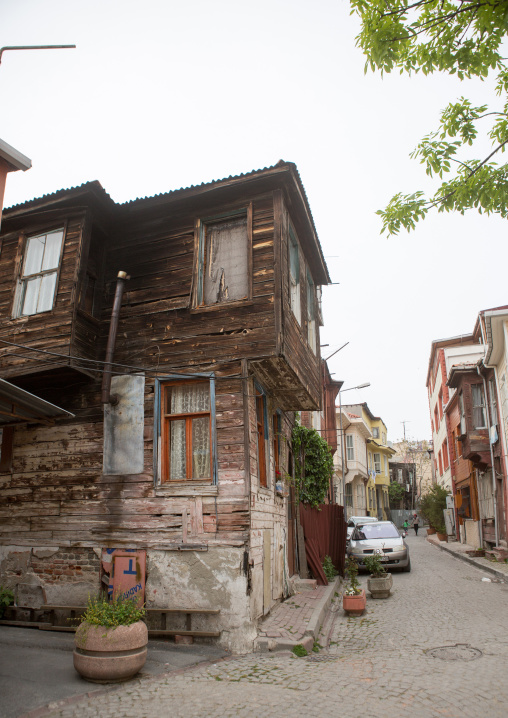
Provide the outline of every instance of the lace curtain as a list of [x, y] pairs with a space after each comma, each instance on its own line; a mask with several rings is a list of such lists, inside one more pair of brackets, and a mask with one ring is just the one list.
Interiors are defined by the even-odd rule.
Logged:
[[[170, 422], [170, 480], [187, 480], [187, 462], [186, 427], [187, 421], [191, 423], [192, 458], [191, 479], [211, 479], [210, 456], [210, 416], [201, 416], [194, 418], [178, 419]], [[210, 398], [209, 385], [205, 383], [191, 385], [171, 386], [170, 409], [170, 414], [189, 414], [210, 410]]]

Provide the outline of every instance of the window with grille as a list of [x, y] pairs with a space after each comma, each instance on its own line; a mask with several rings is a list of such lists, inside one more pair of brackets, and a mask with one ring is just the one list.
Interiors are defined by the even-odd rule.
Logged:
[[58, 229], [50, 232], [29, 237], [26, 244], [21, 274], [18, 283], [14, 307], [14, 316], [28, 316], [49, 311], [53, 308], [56, 292], [58, 274], [61, 258], [64, 233], [64, 229]]
[[345, 488], [345, 503], [346, 507], [353, 508], [353, 495], [352, 484], [350, 483], [346, 483]]

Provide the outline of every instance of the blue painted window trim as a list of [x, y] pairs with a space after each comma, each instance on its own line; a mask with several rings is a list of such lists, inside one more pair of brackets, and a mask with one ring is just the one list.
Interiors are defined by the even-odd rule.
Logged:
[[[159, 474], [159, 449], [161, 442], [161, 425], [162, 385], [168, 382], [187, 381], [194, 379], [208, 379], [210, 388], [211, 429], [212, 445], [212, 480], [211, 485], [217, 485], [218, 481], [218, 467], [217, 446], [216, 423], [215, 375], [213, 373], [197, 373], [184, 378], [180, 375], [169, 374], [155, 379], [155, 383], [154, 390], [155, 394], [154, 401], [154, 435], [153, 458], [153, 467], [154, 487], [159, 488], [164, 485], [162, 482], [162, 478]], [[187, 481], [190, 485], [194, 481]], [[170, 487], [170, 481], [166, 484]]]

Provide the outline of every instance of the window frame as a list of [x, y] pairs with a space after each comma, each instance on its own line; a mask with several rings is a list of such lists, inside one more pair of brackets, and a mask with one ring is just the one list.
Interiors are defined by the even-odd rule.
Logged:
[[[269, 463], [269, 456], [267, 455], [269, 446], [267, 399], [266, 392], [256, 380], [254, 383], [254, 392], [256, 419], [256, 436], [257, 458], [257, 475], [260, 488], [269, 489], [269, 473], [268, 469]], [[263, 459], [261, 462], [261, 455]]]
[[[196, 219], [194, 231], [194, 262], [193, 279], [191, 291], [191, 306], [193, 311], [205, 311], [252, 301], [253, 291], [253, 279], [252, 275], [253, 257], [253, 218], [252, 202], [246, 205], [217, 214]], [[246, 217], [247, 231], [247, 296], [244, 298], [218, 302], [211, 304], [206, 304], [204, 298], [204, 281], [206, 258], [206, 228], [210, 225], [236, 219], [242, 216]]]
[[[16, 279], [16, 284], [13, 299], [11, 314], [12, 319], [25, 319], [31, 317], [38, 316], [53, 311], [55, 307], [65, 246], [67, 227], [67, 222], [50, 228], [42, 229], [28, 233], [21, 233], [20, 240], [16, 261], [18, 269]], [[30, 241], [35, 238], [49, 235], [58, 232], [62, 232], [62, 238], [57, 266], [47, 270], [43, 270], [25, 277], [23, 276], [28, 255], [28, 248]], [[51, 307], [52, 308], [30, 314], [22, 314], [22, 308], [25, 300], [26, 292], [26, 286], [29, 280], [38, 277], [46, 276], [54, 273], [56, 275]]]
[[[352, 434], [346, 434], [346, 455], [347, 461], [353, 461], [355, 460], [355, 456], [354, 437]], [[350, 440], [350, 446], [348, 446], [348, 440]], [[351, 451], [352, 455], [350, 457], [349, 453]]]
[[[376, 475], [381, 473], [381, 453], [379, 452], [373, 452], [373, 462], [374, 468]], [[375, 458], [378, 457], [377, 459]]]
[[[217, 486], [218, 480], [217, 434], [216, 423], [216, 408], [215, 375], [211, 373], [197, 373], [191, 377], [185, 377], [175, 374], [171, 374], [155, 379], [155, 388], [154, 417], [156, 446], [154, 440], [153, 460], [154, 486], [158, 489], [184, 486], [203, 487]], [[167, 440], [163, 423], [163, 412], [165, 403], [164, 390], [166, 386], [175, 386], [185, 384], [196, 384], [199, 383], [208, 383], [210, 394], [210, 433], [211, 479], [169, 479], [169, 454], [166, 455]]]
[[282, 479], [280, 468], [281, 441], [282, 423], [282, 415], [279, 409], [272, 414], [272, 428], [273, 432], [272, 443], [274, 463], [275, 482]]
[[313, 353], [317, 355], [317, 334], [316, 311], [316, 298], [315, 285], [308, 267], [306, 269], [307, 291], [307, 341]]
[[[481, 383], [471, 384], [471, 402], [472, 410], [471, 417], [473, 429], [487, 429], [486, 416], [486, 404], [484, 391]], [[483, 423], [478, 426], [475, 420], [475, 410], [481, 410], [482, 419]], [[475, 394], [478, 390], [481, 400], [481, 404], [475, 404]]]
[[372, 435], [374, 439], [379, 439], [379, 427], [373, 427], [372, 430]]
[[[302, 324], [301, 288], [301, 272], [300, 249], [300, 243], [290, 220], [288, 226], [288, 277], [289, 301], [292, 312], [300, 327]], [[291, 260], [292, 252], [296, 252], [297, 268], [297, 276], [293, 285], [292, 263]]]

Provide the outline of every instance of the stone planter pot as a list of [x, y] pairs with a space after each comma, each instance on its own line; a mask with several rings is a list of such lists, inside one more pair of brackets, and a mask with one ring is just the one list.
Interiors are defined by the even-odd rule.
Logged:
[[366, 604], [366, 597], [365, 590], [361, 588], [361, 593], [357, 595], [349, 595], [343, 594], [343, 608], [346, 613], [351, 616], [359, 616], [363, 614], [365, 610]]
[[93, 625], [85, 622], [81, 623], [75, 634], [74, 667], [79, 674], [87, 680], [96, 683], [114, 683], [128, 680], [137, 674], [146, 662], [147, 652], [148, 633], [146, 624], [142, 620], [127, 626], [122, 625], [114, 628]]
[[367, 582], [368, 590], [373, 598], [386, 598], [390, 596], [391, 588], [393, 584], [392, 574], [388, 573], [381, 577], [376, 577], [370, 576]]
[[448, 535], [437, 532], [437, 536], [439, 540], [444, 542], [448, 542]]
[[427, 535], [432, 535], [438, 533], [435, 531], [437, 530], [432, 527], [428, 527], [427, 530]]

